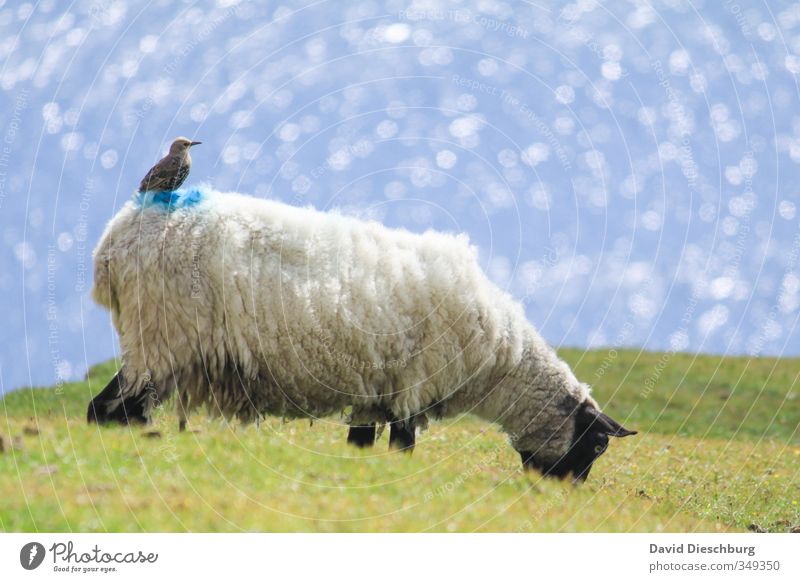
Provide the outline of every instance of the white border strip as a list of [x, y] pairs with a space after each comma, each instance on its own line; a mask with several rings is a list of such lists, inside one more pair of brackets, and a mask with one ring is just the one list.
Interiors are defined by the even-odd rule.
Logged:
[[[314, 580], [355, 582], [364, 579], [405, 582], [434, 579], [451, 580], [546, 580], [548, 576], [610, 581], [651, 579], [746, 580], [800, 580], [800, 537], [787, 534], [301, 534], [1, 534], [0, 539], [0, 580], [84, 579], [88, 577], [115, 581], [152, 579], [181, 581], [191, 574], [204, 581], [216, 577], [243, 577], [256, 574], [268, 580]], [[23, 559], [36, 561], [40, 554], [38, 547], [30, 556], [33, 542], [46, 548], [41, 564], [29, 572], [20, 564]], [[722, 564], [733, 564], [726, 569], [712, 570]]]

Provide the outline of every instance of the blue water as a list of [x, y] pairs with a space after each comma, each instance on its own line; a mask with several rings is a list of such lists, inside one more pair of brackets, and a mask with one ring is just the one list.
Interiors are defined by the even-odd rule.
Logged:
[[552, 3], [481, 1], [408, 3], [402, 1], [249, 3], [226, 0], [183, 3], [108, 0], [81, 4], [0, 2], [0, 295], [4, 324], [0, 329], [0, 390], [81, 377], [89, 365], [117, 354], [117, 340], [108, 315], [91, 301], [91, 252], [108, 220], [134, 193], [140, 180], [178, 134], [198, 140], [186, 191], [197, 184], [362, 216], [418, 231], [430, 228], [467, 232], [481, 251], [480, 262], [494, 281], [524, 302], [528, 317], [554, 345], [635, 347], [743, 354], [800, 354], [799, 138], [800, 10], [797, 4], [760, 2]]

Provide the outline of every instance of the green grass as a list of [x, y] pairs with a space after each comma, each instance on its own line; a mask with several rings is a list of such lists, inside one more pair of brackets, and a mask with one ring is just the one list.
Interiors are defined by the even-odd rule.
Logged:
[[0, 531], [669, 531], [742, 531], [754, 526], [769, 531], [787, 531], [800, 525], [800, 404], [798, 400], [799, 360], [730, 358], [655, 353], [562, 350], [580, 378], [594, 385], [594, 394], [610, 414], [641, 434], [613, 442], [584, 486], [576, 487], [521, 471], [518, 457], [495, 427], [469, 417], [444, 420], [419, 437], [414, 456], [388, 452], [386, 434], [372, 451], [359, 451], [345, 445], [346, 427], [336, 418], [314, 423], [270, 420], [257, 427], [229, 424], [197, 414], [190, 419], [193, 432], [177, 433], [177, 420], [170, 411], [159, 412], [152, 427], [87, 427], [84, 417], [88, 400], [102, 388], [117, 368], [110, 362], [91, 369], [88, 380], [59, 387], [17, 390], [0, 401]]

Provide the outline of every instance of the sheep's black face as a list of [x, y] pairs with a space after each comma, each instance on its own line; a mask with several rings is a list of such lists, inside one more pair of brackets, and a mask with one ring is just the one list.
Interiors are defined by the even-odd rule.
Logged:
[[618, 423], [588, 403], [582, 403], [576, 412], [575, 428], [570, 448], [562, 457], [554, 461], [548, 461], [538, 458], [535, 451], [520, 451], [523, 463], [526, 468], [536, 469], [546, 476], [565, 478], [572, 473], [574, 482], [585, 481], [595, 460], [605, 452], [609, 441], [609, 436], [623, 437], [637, 433], [626, 429]]

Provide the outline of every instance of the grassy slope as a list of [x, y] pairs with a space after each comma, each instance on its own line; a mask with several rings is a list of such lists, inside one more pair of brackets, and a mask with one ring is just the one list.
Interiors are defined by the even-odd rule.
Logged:
[[344, 445], [346, 429], [337, 418], [315, 423], [268, 421], [257, 428], [233, 426], [195, 414], [191, 423], [196, 432], [177, 434], [175, 416], [164, 411], [148, 429], [86, 427], [83, 416], [90, 397], [102, 388], [115, 369], [111, 362], [90, 371], [90, 381], [66, 385], [60, 389], [19, 389], [0, 401], [0, 432], [5, 452], [0, 454], [0, 530], [51, 531], [695, 531], [742, 530], [754, 523], [770, 531], [785, 531], [800, 524], [800, 403], [797, 396], [800, 361], [619, 352], [562, 350], [581, 378], [595, 386], [595, 394], [607, 411], [641, 434], [612, 443], [585, 486], [577, 488], [521, 472], [518, 458], [495, 428], [470, 418], [443, 421], [421, 436], [413, 457], [387, 453], [386, 434], [373, 451], [358, 451]]

